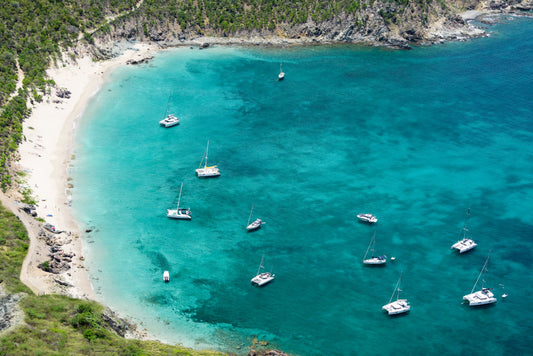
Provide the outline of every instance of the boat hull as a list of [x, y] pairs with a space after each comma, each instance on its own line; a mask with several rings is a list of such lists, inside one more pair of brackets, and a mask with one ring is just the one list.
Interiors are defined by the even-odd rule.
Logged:
[[368, 265], [385, 265], [387, 261], [386, 258], [386, 256], [381, 256], [377, 257], [374, 257], [370, 259], [363, 260], [363, 264]]
[[478, 306], [492, 304], [496, 302], [497, 300], [494, 296], [494, 294], [488, 289], [485, 288], [481, 290], [464, 296], [463, 297], [463, 301], [467, 301], [469, 304], [469, 306]]
[[464, 239], [459, 241], [452, 245], [451, 249], [455, 249], [460, 253], [464, 253], [469, 251], [476, 247], [478, 245], [473, 240], [469, 239]]
[[212, 178], [220, 176], [220, 172], [219, 172], [218, 168], [214, 169], [207, 168], [198, 168], [200, 169], [196, 169], [196, 175], [200, 178]]
[[252, 223], [247, 226], [247, 231], [250, 232], [258, 230], [261, 226], [261, 219], [257, 219]]
[[377, 223], [378, 219], [374, 216], [370, 214], [358, 214], [357, 217], [358, 221], [364, 223], [370, 224], [374, 224]]
[[160, 126], [167, 128], [178, 125], [179, 123], [179, 119], [173, 115], [169, 115], [164, 119], [160, 121], [159, 122]]
[[406, 313], [410, 311], [410, 306], [406, 299], [400, 299], [393, 302], [387, 304], [382, 307], [382, 310], [387, 312], [390, 315], [394, 315]]
[[252, 284], [260, 287], [265, 285], [269, 283], [274, 280], [275, 275], [268, 272], [264, 272], [255, 276], [255, 277], [250, 280]]
[[167, 217], [172, 219], [183, 220], [191, 220], [192, 218], [190, 214], [190, 212], [186, 213], [179, 212], [181, 211], [167, 209]]

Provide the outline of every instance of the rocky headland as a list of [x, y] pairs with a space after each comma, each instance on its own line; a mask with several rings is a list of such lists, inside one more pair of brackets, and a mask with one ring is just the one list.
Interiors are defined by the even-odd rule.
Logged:
[[533, 16], [527, 12], [533, 9], [533, 0], [493, 0], [489, 1], [471, 0], [423, 1], [387, 1], [378, 0], [362, 2], [357, 12], [342, 11], [328, 19], [319, 22], [309, 16], [306, 22], [295, 24], [280, 22], [268, 29], [224, 31], [208, 24], [203, 28], [191, 26], [182, 26], [177, 20], [169, 19], [159, 22], [155, 22], [148, 28], [142, 26], [143, 19], [141, 14], [135, 13], [113, 20], [105, 33], [95, 31], [94, 36], [99, 49], [93, 54], [104, 58], [113, 52], [112, 46], [124, 40], [157, 43], [163, 47], [174, 46], [200, 46], [204, 44], [282, 46], [297, 45], [351, 43], [407, 49], [414, 45], [424, 45], [456, 40], [464, 40], [488, 35], [479, 24], [493, 22], [485, 18], [496, 15], [513, 15]]

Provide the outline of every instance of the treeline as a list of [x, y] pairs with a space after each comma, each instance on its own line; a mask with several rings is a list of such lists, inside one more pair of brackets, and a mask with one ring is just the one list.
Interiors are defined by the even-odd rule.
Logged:
[[[22, 138], [21, 123], [29, 114], [26, 103], [40, 101], [53, 82], [47, 79], [45, 73], [51, 62], [56, 59], [62, 48], [68, 48], [82, 41], [93, 43], [93, 39], [98, 36], [102, 38], [110, 34], [116, 38], [133, 37], [150, 40], [161, 40], [167, 35], [174, 38], [201, 35], [229, 36], [257, 31], [270, 33], [274, 35], [284, 35], [284, 31], [312, 21], [317, 24], [338, 20], [342, 17], [352, 19], [354, 29], [364, 28], [369, 18], [381, 20], [386, 25], [402, 23], [402, 13], [425, 12], [424, 17], [415, 17], [414, 21], [424, 21], [432, 9], [446, 7], [450, 2], [456, 7], [474, 6], [480, 0], [3, 0], [0, 9], [0, 186], [4, 191], [11, 180], [6, 164]], [[18, 66], [22, 71], [24, 78], [20, 89], [16, 94]]]
[[[246, 0], [242, 1], [226, 0], [145, 0], [139, 9], [125, 17], [119, 19], [113, 24], [118, 28], [123, 27], [134, 18], [141, 28], [144, 35], [148, 36], [151, 29], [158, 28], [170, 29], [179, 25], [179, 30], [186, 32], [221, 34], [229, 35], [241, 31], [262, 30], [271, 31], [281, 24], [289, 26], [305, 23], [311, 20], [318, 23], [332, 19], [342, 13], [355, 15], [360, 9], [364, 9], [373, 4], [375, 0], [331, 0], [327, 1], [307, 0]], [[390, 2], [402, 2], [407, 0], [390, 0]], [[424, 2], [433, 0], [416, 0]]]
[[[11, 156], [23, 138], [22, 133], [22, 121], [31, 113], [27, 106], [33, 101], [40, 101], [52, 82], [46, 78], [46, 70], [57, 56], [62, 48], [73, 46], [81, 35], [101, 25], [107, 15], [117, 14], [124, 9], [132, 9], [136, 0], [5, 0], [0, 7], [0, 168], [0, 187], [5, 191], [11, 180], [7, 164]], [[17, 76], [17, 63], [23, 74], [23, 79]], [[16, 93], [17, 81], [22, 80], [22, 85]]]

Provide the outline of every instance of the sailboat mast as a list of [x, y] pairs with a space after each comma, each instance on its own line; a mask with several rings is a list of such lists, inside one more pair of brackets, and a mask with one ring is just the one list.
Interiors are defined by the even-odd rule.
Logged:
[[169, 92], [169, 97], [168, 97], [166, 110], [165, 117], [169, 116], [168, 115], [168, 112], [171, 95], [171, 92]]
[[180, 191], [178, 200], [177, 209], [179, 211], [180, 200], [181, 198], [183, 183], [181, 183]]
[[372, 246], [372, 252], [373, 250], [373, 245], [375, 241], [375, 237], [376, 233], [375, 230], [373, 236], [365, 253], [363, 260], [365, 260], [370, 249]]
[[205, 158], [205, 164], [204, 168], [208, 167], [207, 166], [208, 153], [209, 141], [207, 143]]
[[463, 231], [463, 239], [466, 239], [466, 232], [468, 231], [467, 226], [468, 219], [470, 214], [470, 208], [468, 208], [467, 213], [464, 224]]
[[250, 224], [251, 217], [253, 212], [254, 205], [252, 203], [252, 206], [248, 221], [247, 226]]
[[479, 274], [473, 287], [471, 291], [471, 293], [473, 293], [476, 287], [478, 282], [485, 270], [489, 260], [490, 254], [490, 250], [489, 253], [485, 262]]
[[399, 288], [402, 275], [403, 272], [402, 271], [398, 280], [395, 288], [393, 292], [389, 301], [390, 304], [393, 299], [395, 294], [397, 293], [397, 299], [399, 299]]
[[256, 275], [259, 275], [261, 270], [263, 267], [264, 258], [264, 254], [263, 254], [260, 265], [259, 266], [258, 270]]

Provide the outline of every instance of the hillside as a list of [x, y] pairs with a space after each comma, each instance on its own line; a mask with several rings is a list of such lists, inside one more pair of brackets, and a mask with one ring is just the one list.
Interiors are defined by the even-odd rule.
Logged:
[[0, 9], [0, 131], [0, 186], [4, 191], [11, 185], [13, 173], [9, 163], [14, 157], [18, 144], [23, 139], [21, 122], [30, 114], [27, 104], [40, 101], [54, 83], [46, 74], [46, 70], [62, 50], [71, 49], [70, 55], [75, 59], [78, 46], [89, 46], [97, 59], [103, 59], [114, 55], [110, 49], [116, 40], [148, 41], [171, 45], [187, 44], [204, 37], [219, 43], [243, 43], [267, 44], [344, 42], [407, 48], [413, 44], [467, 38], [483, 35], [483, 31], [469, 25], [459, 14], [468, 10], [492, 11], [502, 13], [533, 9], [533, 0], [331, 0], [327, 1], [307, 0], [93, 0], [20, 0], [7, 2]]
[[[483, 31], [470, 25], [460, 14], [466, 11], [505, 13], [532, 10], [533, 0], [329, 0], [249, 0], [241, 1], [219, 0], [16, 0], [3, 3], [0, 9], [0, 186], [4, 191], [13, 186], [20, 174], [14, 167], [19, 143], [25, 139], [21, 124], [30, 114], [32, 104], [43, 100], [55, 85], [53, 78], [47, 77], [46, 70], [66, 53], [73, 62], [83, 52], [91, 52], [96, 60], [112, 57], [120, 47], [114, 44], [123, 41], [154, 42], [166, 46], [214, 43], [279, 45], [322, 43], [359, 43], [397, 48], [409, 48], [414, 45], [483, 36]], [[90, 353], [95, 350], [116, 354], [154, 354], [158, 353], [219, 354], [208, 352], [202, 353], [155, 343], [144, 343], [137, 340], [125, 340], [113, 327], [117, 321], [100, 305], [61, 296], [36, 296], [19, 280], [20, 266], [27, 252], [29, 241], [20, 220], [0, 207], [0, 222], [4, 228], [0, 237], [0, 262], [3, 266], [0, 278], [0, 307], [9, 312], [18, 310], [8, 322], [24, 319], [17, 330], [10, 331], [0, 339], [0, 353], [17, 354]], [[25, 202], [33, 203], [30, 189], [22, 192]]]

